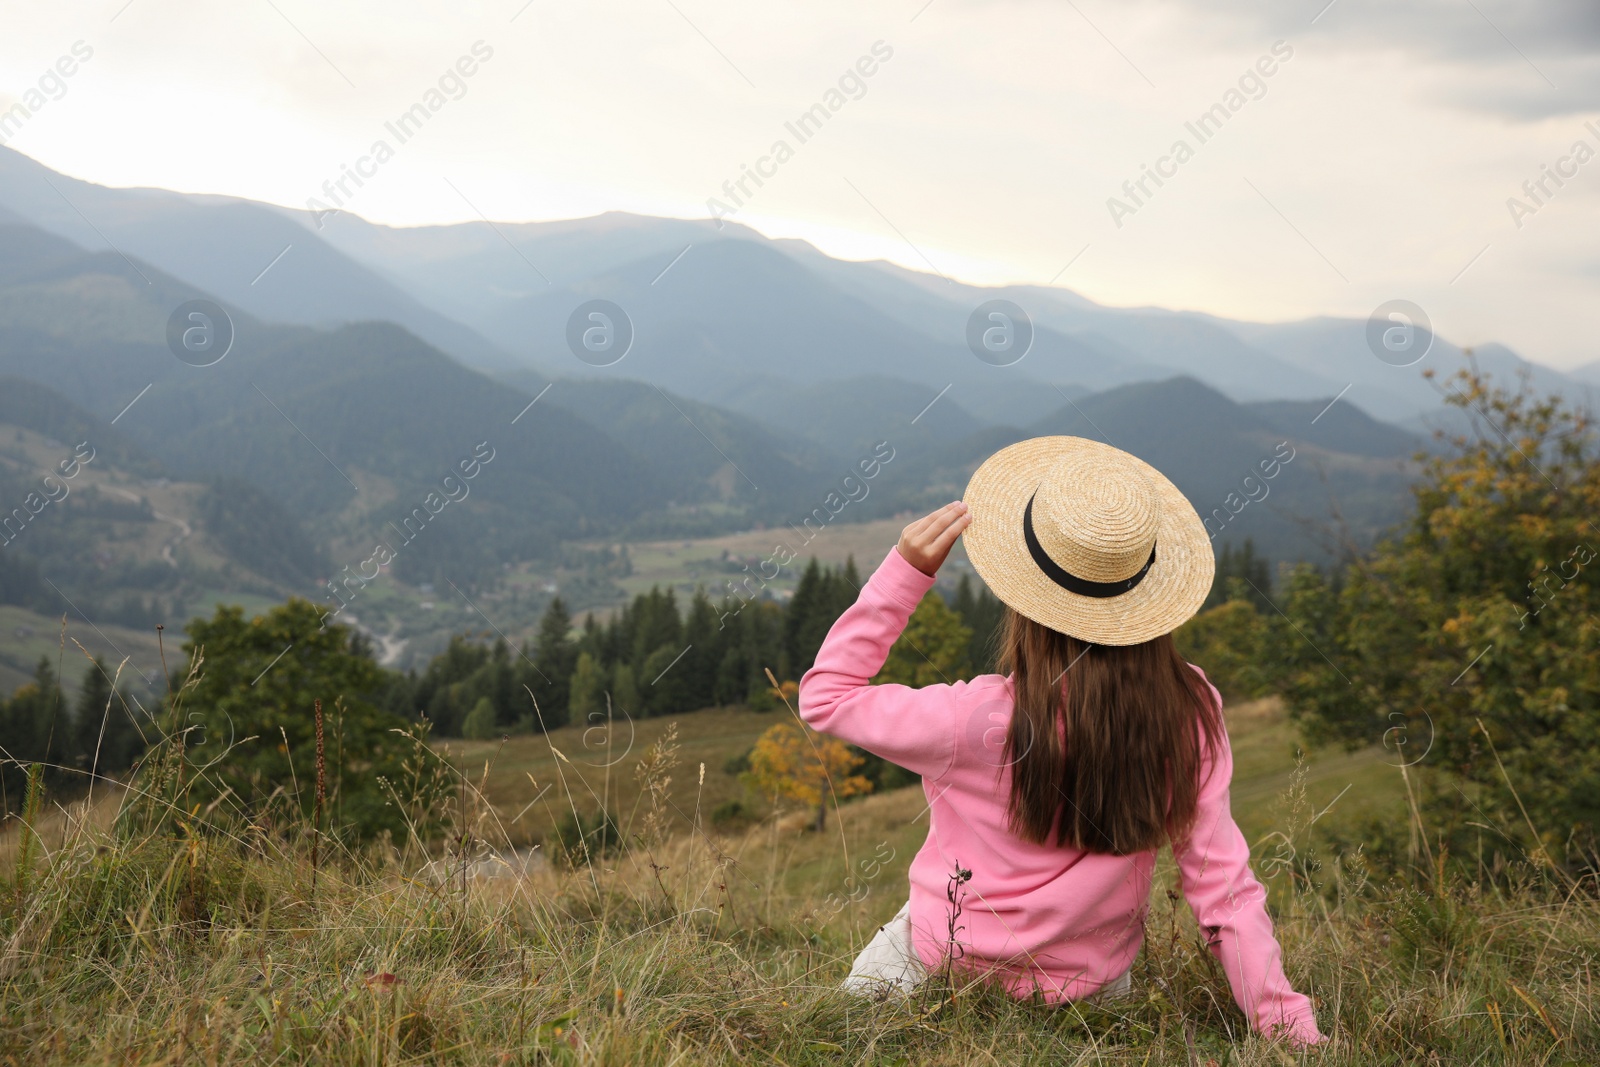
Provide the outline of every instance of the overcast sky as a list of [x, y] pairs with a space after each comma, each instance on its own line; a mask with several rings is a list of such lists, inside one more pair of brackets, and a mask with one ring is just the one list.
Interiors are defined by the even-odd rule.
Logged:
[[[537, 221], [613, 210], [699, 218], [747, 166], [768, 172], [732, 216], [772, 236], [801, 236], [840, 258], [880, 258], [981, 283], [1052, 281], [1103, 303], [1197, 309], [1255, 321], [1366, 314], [1391, 297], [1419, 302], [1441, 334], [1458, 343], [1507, 342], [1531, 359], [1562, 367], [1600, 358], [1600, 157], [1578, 164], [1576, 142], [1600, 154], [1600, 5], [1593, 0], [1281, 0], [1273, 5], [1226, 0], [1048, 0], [1041, 2], [811, 0], [760, 4], [699, 0], [453, 2], [313, 3], [308, 0], [147, 0], [36, 4], [8, 1], [0, 18], [0, 111], [22, 100], [77, 42], [92, 52], [7, 142], [55, 169], [100, 183], [231, 194], [302, 207], [383, 139], [394, 151], [347, 203], [365, 218], [403, 225], [477, 218]], [[785, 126], [828, 95], [881, 42], [869, 76], [847, 79], [823, 128], [803, 142]], [[438, 109], [403, 145], [384, 124], [430, 100]], [[1228, 117], [1204, 142], [1185, 126], [1219, 103]], [[430, 89], [481, 41], [471, 75]], [[1136, 186], [1147, 164], [1168, 175]], [[764, 161], [781, 139], [793, 155]], [[1542, 168], [1566, 170], [1559, 187]]]

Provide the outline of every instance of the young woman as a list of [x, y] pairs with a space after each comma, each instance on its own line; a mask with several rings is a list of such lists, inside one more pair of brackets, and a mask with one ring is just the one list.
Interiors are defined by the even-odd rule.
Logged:
[[[1217, 690], [1175, 651], [1170, 632], [1197, 611], [1213, 582], [1210, 540], [1196, 511], [1171, 482], [1146, 463], [1108, 445], [1073, 437], [1044, 437], [1017, 443], [992, 456], [975, 473], [963, 498], [912, 524], [830, 632], [800, 687], [800, 713], [810, 724], [922, 775], [930, 833], [910, 867], [910, 901], [864, 950], [845, 985], [856, 990], [910, 988], [950, 961], [962, 972], [995, 974], [1016, 995], [1039, 993], [1050, 1002], [1124, 993], [1142, 938], [1157, 847], [1170, 841], [1187, 899], [1244, 1012], [1258, 1029], [1303, 1045], [1321, 1041], [1309, 999], [1290, 988], [1261, 887], [1250, 870], [1248, 847], [1229, 811], [1231, 757]], [[999, 647], [999, 674], [924, 688], [870, 684], [955, 542], [964, 532], [967, 557], [1007, 610]]]

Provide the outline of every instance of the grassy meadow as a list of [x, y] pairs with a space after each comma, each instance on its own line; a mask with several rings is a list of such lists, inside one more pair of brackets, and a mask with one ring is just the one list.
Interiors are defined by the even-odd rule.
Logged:
[[[698, 810], [701, 825], [709, 825], [713, 811], [728, 801], [739, 800], [759, 815], [769, 814], [765, 805], [746, 790], [728, 762], [749, 751], [761, 733], [777, 722], [795, 720], [786, 710], [756, 713], [740, 708], [722, 708], [663, 718], [594, 720], [538, 735], [518, 735], [499, 741], [448, 740], [437, 748], [481, 789], [513, 846], [538, 844], [573, 809], [588, 817], [605, 807], [622, 826], [640, 817], [641, 785], [634, 772], [640, 757], [670, 729], [676, 734], [680, 764], [664, 794], [668, 823], [674, 833], [690, 833]], [[1396, 757], [1376, 747], [1349, 753], [1334, 748], [1304, 752], [1277, 698], [1235, 704], [1225, 709], [1236, 763], [1233, 793], [1236, 819], [1252, 842], [1271, 832], [1281, 820], [1283, 801], [1297, 775], [1297, 754], [1303, 754], [1304, 803], [1348, 823], [1353, 817], [1404, 820], [1405, 808], [1399, 772], [1388, 763]], [[853, 818], [855, 806], [847, 803], [840, 810], [846, 824]], [[703, 783], [699, 778], [699, 764], [706, 766]]]
[[[1404, 787], [1382, 751], [1320, 752], [1297, 762], [1295, 734], [1275, 699], [1229, 710], [1236, 756], [1235, 807], [1270, 889], [1291, 979], [1314, 998], [1330, 1047], [1296, 1052], [1249, 1033], [1163, 862], [1130, 999], [1055, 1009], [1014, 1001], [970, 980], [937, 978], [910, 998], [874, 1004], [836, 990], [854, 954], [905, 899], [905, 869], [926, 831], [924, 796], [913, 787], [844, 803], [819, 835], [797, 813], [767, 812], [743, 827], [714, 828], [707, 813], [744, 793], [725, 765], [786, 713], [722, 709], [611, 727], [571, 726], [543, 738], [441, 745], [429, 759], [459, 776], [439, 811], [448, 833], [432, 852], [399, 840], [351, 850], [315, 840], [308, 827], [229, 819], [224, 805], [184, 807], [159, 790], [101, 788], [96, 803], [45, 804], [28, 828], [11, 827], [0, 846], [7, 883], [0, 892], [0, 1063], [926, 1064], [1574, 1064], [1600, 1061], [1593, 981], [1600, 926], [1594, 895], [1547, 871], [1514, 867], [1500, 888], [1465, 888], [1423, 862], [1405, 879], [1375, 875], [1357, 849], [1318, 851], [1323, 826], [1407, 820]], [[496, 861], [547, 837], [564, 809], [595, 810], [605, 802], [631, 846], [586, 866]]]

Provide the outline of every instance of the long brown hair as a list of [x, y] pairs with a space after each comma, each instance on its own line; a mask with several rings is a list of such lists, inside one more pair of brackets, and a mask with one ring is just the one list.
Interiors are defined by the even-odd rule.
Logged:
[[1224, 735], [1221, 714], [1206, 684], [1177, 652], [1169, 634], [1130, 646], [1092, 645], [1034, 622], [1007, 608], [1000, 636], [996, 669], [1012, 676], [1015, 706], [1007, 732], [1005, 759], [1012, 776], [1008, 811], [1011, 830], [1026, 840], [1121, 856], [1157, 848], [1164, 840], [1181, 838], [1194, 823], [1200, 786], [1201, 734], [1213, 749]]

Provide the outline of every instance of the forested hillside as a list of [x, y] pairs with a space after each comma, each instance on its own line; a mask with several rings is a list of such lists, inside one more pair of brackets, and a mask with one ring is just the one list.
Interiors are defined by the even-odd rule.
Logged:
[[[400, 714], [424, 712], [441, 734], [475, 733], [479, 736], [606, 720], [606, 716], [643, 718], [735, 704], [766, 711], [779, 705], [765, 673], [770, 670], [781, 680], [797, 680], [810, 667], [828, 629], [856, 597], [863, 580], [853, 561], [838, 569], [820, 567], [814, 558], [803, 570], [793, 597], [781, 602], [769, 597], [709, 596], [703, 588], [682, 604], [672, 590], [651, 589], [603, 623], [591, 614], [578, 623], [557, 597], [543, 617], [535, 640], [520, 650], [499, 639], [491, 644], [458, 638], [423, 671], [392, 687], [389, 706]], [[988, 668], [987, 644], [998, 620], [997, 600], [965, 579], [948, 605], [935, 596], [917, 625], [960, 628], [960, 654], [941, 658], [934, 667], [952, 678], [967, 677]], [[473, 725], [469, 719], [482, 700], [493, 708], [493, 718]]]

